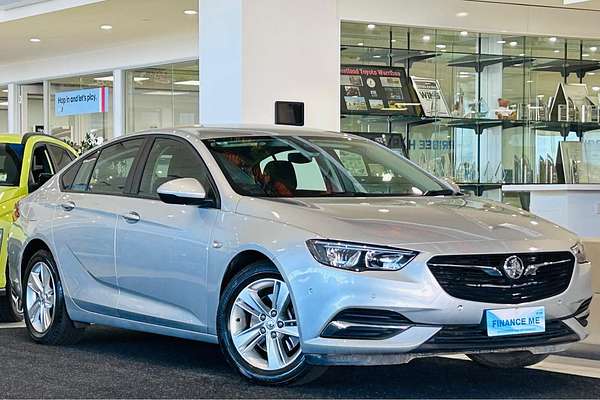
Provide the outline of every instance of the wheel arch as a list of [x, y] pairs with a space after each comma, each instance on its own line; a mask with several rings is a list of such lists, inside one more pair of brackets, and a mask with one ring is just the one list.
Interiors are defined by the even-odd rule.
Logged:
[[21, 282], [25, 281], [24, 280], [24, 276], [27, 264], [31, 258], [37, 251], [41, 250], [45, 250], [51, 253], [50, 246], [46, 242], [41, 239], [36, 238], [28, 242], [23, 251], [21, 259], [21, 268], [20, 272], [21, 276]]
[[228, 284], [234, 276], [248, 266], [258, 261], [265, 261], [270, 263], [279, 270], [279, 268], [272, 258], [263, 252], [255, 249], [246, 249], [236, 254], [229, 263], [221, 280], [219, 294], [220, 297]]

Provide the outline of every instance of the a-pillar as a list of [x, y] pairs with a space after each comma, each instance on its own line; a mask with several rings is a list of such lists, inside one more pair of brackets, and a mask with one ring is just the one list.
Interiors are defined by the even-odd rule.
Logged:
[[340, 118], [339, 81], [340, 55], [340, 24], [337, 14], [336, 0], [199, 0], [200, 120], [201, 124], [274, 124], [275, 101], [299, 101], [305, 103], [305, 126], [338, 131]]

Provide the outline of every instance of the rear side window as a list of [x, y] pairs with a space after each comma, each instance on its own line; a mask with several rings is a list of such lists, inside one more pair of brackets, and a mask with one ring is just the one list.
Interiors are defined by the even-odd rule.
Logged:
[[65, 179], [65, 189], [78, 192], [82, 192], [87, 191], [88, 183], [95, 164], [98, 157], [98, 153], [96, 153], [81, 162], [75, 165], [72, 169], [76, 170], [75, 176], [69, 187], [67, 187], [67, 182]]
[[144, 139], [135, 139], [116, 143], [107, 147], [102, 150], [94, 167], [88, 186], [88, 191], [92, 193], [105, 194], [123, 194], [125, 190], [128, 178], [130, 174], [136, 158], [144, 142]]
[[82, 163], [78, 162], [70, 168], [62, 175], [61, 180], [63, 190], [72, 190], [73, 183], [77, 174]]
[[47, 145], [49, 153], [56, 171], [58, 171], [62, 169], [70, 163], [75, 157], [69, 152], [67, 150], [55, 145]]
[[17, 186], [19, 185], [22, 162], [23, 158], [24, 146], [21, 144], [0, 144], [0, 186]]

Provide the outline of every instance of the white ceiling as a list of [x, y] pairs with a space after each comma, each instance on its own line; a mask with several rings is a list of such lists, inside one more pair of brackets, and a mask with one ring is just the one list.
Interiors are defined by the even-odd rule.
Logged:
[[0, 0], [0, 10], [7, 10], [16, 8], [30, 5], [43, 2], [48, 0]]
[[[197, 16], [184, 15], [183, 11], [189, 9], [197, 9], [198, 0], [107, 0], [102, 2], [2, 23], [0, 23], [0, 64], [12, 63], [53, 57], [57, 55], [77, 53], [93, 49], [117, 47], [121, 44], [159, 37], [178, 36], [187, 36], [192, 40], [197, 40], [198, 25]], [[99, 26], [107, 23], [113, 26], [112, 31], [102, 31]], [[32, 43], [28, 40], [33, 37], [40, 38], [41, 43]], [[0, 6], [16, 1], [0, 0]]]

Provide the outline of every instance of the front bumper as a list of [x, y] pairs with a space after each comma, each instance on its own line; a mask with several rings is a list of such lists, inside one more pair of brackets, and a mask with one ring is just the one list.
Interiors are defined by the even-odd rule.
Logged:
[[[591, 264], [576, 264], [567, 290], [555, 296], [537, 301], [518, 304], [498, 304], [463, 300], [450, 296], [439, 284], [426, 265], [427, 257], [416, 259], [403, 270], [396, 272], [371, 272], [355, 273], [313, 264], [307, 269], [308, 259], [298, 260], [304, 263], [304, 268], [290, 270], [286, 273], [294, 298], [302, 341], [303, 351], [310, 363], [324, 365], [372, 365], [405, 363], [415, 358], [445, 354], [518, 351], [525, 350], [535, 353], [547, 353], [563, 351], [572, 343], [582, 340], [587, 336], [585, 326], [577, 319], [575, 314], [583, 303], [591, 298]], [[555, 323], [566, 328], [549, 336], [539, 337], [523, 336], [503, 342], [483, 336], [473, 343], [460, 337], [452, 344], [440, 342], [441, 335], [447, 334], [449, 329], [484, 328], [482, 322], [486, 309], [544, 306], [548, 327]], [[341, 311], [356, 308], [396, 312], [410, 321], [409, 327], [392, 336], [374, 340], [327, 337], [324, 331]]]

